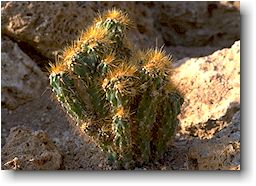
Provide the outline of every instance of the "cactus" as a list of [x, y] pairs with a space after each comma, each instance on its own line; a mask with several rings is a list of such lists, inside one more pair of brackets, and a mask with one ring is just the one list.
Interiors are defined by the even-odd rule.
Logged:
[[171, 68], [171, 57], [164, 52], [162, 48], [158, 49], [152, 49], [145, 51], [136, 50], [128, 40], [126, 36], [127, 31], [132, 27], [132, 23], [129, 19], [126, 13], [116, 9], [112, 9], [97, 17], [89, 28], [83, 32], [79, 38], [69, 47], [65, 48], [59, 60], [56, 64], [51, 64], [49, 80], [52, 89], [61, 105], [65, 108], [67, 112], [76, 122], [78, 127], [95, 141], [108, 155], [109, 163], [118, 167], [128, 169], [133, 167], [137, 164], [141, 164], [161, 158], [167, 147], [167, 145], [174, 135], [176, 127], [178, 123], [177, 115], [179, 114], [183, 99], [181, 95], [172, 84], [170, 78]]

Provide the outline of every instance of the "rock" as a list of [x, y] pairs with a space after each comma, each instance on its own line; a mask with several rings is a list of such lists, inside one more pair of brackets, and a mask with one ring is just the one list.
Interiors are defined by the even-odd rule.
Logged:
[[[149, 44], [155, 44], [157, 36], [159, 44], [161, 44], [161, 38], [156, 30], [152, 29], [154, 26], [151, 17], [150, 9], [146, 5], [139, 3], [139, 4], [132, 2], [7, 2], [2, 4], [1, 13], [2, 11], [2, 32], [11, 37], [24, 42], [32, 46], [45, 56], [51, 59], [55, 59], [55, 55], [58, 53], [72, 41], [78, 38], [80, 32], [86, 28], [86, 26], [90, 25], [93, 18], [97, 15], [96, 13], [100, 11], [102, 12], [113, 7], [116, 7], [128, 12], [130, 17], [134, 20], [139, 18], [140, 20], [130, 36], [135, 45], [139, 47], [145, 46], [145, 43], [149, 43], [148, 37], [154, 38]], [[143, 12], [139, 10], [144, 9]]]
[[58, 150], [46, 133], [42, 131], [38, 131], [32, 132], [30, 129], [22, 127], [15, 127], [11, 129], [11, 130], [6, 143], [2, 149], [2, 168], [6, 169], [23, 170], [56, 170], [60, 168], [62, 161], [62, 157]]
[[238, 111], [233, 117], [231, 122], [228, 127], [222, 130], [215, 135], [212, 139], [208, 140], [194, 140], [189, 149], [189, 158], [192, 163], [191, 169], [204, 170], [240, 170], [240, 111]]
[[174, 62], [181, 60], [187, 57], [191, 57], [189, 58], [195, 57], [206, 56], [211, 54], [216, 51], [220, 49], [220, 47], [216, 46], [211, 46], [207, 45], [209, 46], [203, 46], [199, 47], [195, 46], [188, 47], [190, 46], [173, 46], [165, 47], [165, 50], [172, 55], [172, 57], [174, 60]]
[[[174, 83], [184, 95], [185, 99], [179, 118], [181, 122], [181, 129], [185, 131], [194, 126], [201, 123], [201, 124], [206, 123], [211, 120], [217, 120], [226, 115], [230, 110], [236, 111], [237, 109], [232, 108], [238, 108], [240, 104], [240, 41], [238, 41], [229, 49], [225, 49], [214, 52], [213, 54], [205, 57], [197, 58], [186, 58], [183, 60], [177, 62], [177, 67], [173, 70], [172, 79]], [[228, 114], [232, 116], [232, 113]]]
[[154, 47], [157, 45], [159, 47], [163, 45], [167, 46], [200, 46], [211, 45], [221, 47], [228, 47], [236, 40], [240, 40], [240, 17], [239, 6], [235, 3], [229, 2], [227, 3], [215, 2], [123, 2], [3, 2], [1, 8], [1, 19], [2, 33], [17, 40], [24, 42], [32, 46], [43, 55], [54, 61], [56, 54], [78, 37], [80, 32], [86, 28], [98, 11], [102, 11], [114, 7], [125, 10], [136, 24], [130, 35], [130, 40], [139, 48]]
[[160, 4], [158, 4], [158, 10], [154, 16], [155, 21], [155, 26], [161, 33], [166, 46], [172, 45], [173, 46], [181, 45], [184, 46], [203, 46], [208, 45], [226, 47], [232, 45], [234, 41], [240, 39], [240, 15], [239, 8], [236, 4], [229, 2], [230, 3], [214, 2], [163, 2]]
[[1, 70], [2, 74], [1, 81], [1, 91], [2, 95], [1, 99], [2, 107], [6, 107], [9, 109], [13, 109], [26, 102], [34, 98], [39, 97], [43, 93], [46, 83], [46, 77], [36, 64], [24, 53], [20, 49], [17, 44], [5, 37], [2, 37], [1, 63]]
[[[98, 11], [103, 11], [112, 7], [116, 7], [125, 10], [131, 10], [132, 13], [136, 8], [134, 3], [122, 2], [7, 2], [2, 4], [2, 32], [11, 37], [29, 44], [39, 51], [40, 53], [49, 58], [54, 60], [56, 55], [65, 47], [73, 41], [78, 38], [80, 33], [89, 26]], [[133, 39], [139, 42], [138, 38], [140, 34], [137, 29], [135, 31], [138, 35]]]
[[16, 39], [27, 43], [32, 46], [36, 49], [42, 54], [53, 59], [54, 59], [54, 53], [67, 45], [69, 41], [73, 40], [78, 33], [84, 29], [89, 20], [93, 14], [89, 3], [84, 7], [79, 6], [77, 3], [61, 2], [6, 2], [2, 4], [1, 13], [2, 11], [2, 32], [7, 34], [7, 35]]

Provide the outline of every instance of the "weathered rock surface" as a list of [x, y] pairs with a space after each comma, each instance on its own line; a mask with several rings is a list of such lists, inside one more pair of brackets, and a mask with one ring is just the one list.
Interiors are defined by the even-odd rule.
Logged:
[[53, 139], [56, 145], [60, 148], [63, 155], [63, 169], [66, 170], [89, 170], [87, 171], [96, 170], [108, 170], [109, 166], [107, 164], [107, 158], [105, 153], [101, 151], [99, 147], [97, 147], [95, 143], [90, 140], [89, 137], [84, 134], [80, 134], [80, 139], [78, 132], [74, 133], [73, 134], [72, 130], [69, 131], [65, 131], [62, 137], [56, 138]]
[[84, 8], [75, 3], [63, 2], [4, 2], [1, 7], [2, 19], [2, 33], [6, 34], [12, 37], [16, 40], [20, 40], [25, 42], [31, 45], [40, 52], [44, 55], [53, 59], [53, 54], [62, 47], [66, 46], [68, 41], [75, 39], [74, 36], [84, 29], [89, 19], [94, 15], [90, 7]]
[[231, 2], [206, 2], [163, 2], [160, 4], [158, 4], [158, 10], [154, 16], [154, 21], [156, 28], [161, 34], [166, 45], [167, 46], [171, 45], [174, 46], [180, 45], [183, 46], [203, 46], [208, 45], [226, 47], [232, 45], [234, 41], [240, 39], [240, 14], [239, 10], [240, 6], [239, 2], [235, 3]]
[[189, 159], [193, 162], [189, 168], [199, 170], [240, 170], [240, 110], [233, 116], [232, 120], [226, 128], [217, 133], [212, 139], [208, 140], [194, 140], [191, 144], [189, 150]]
[[184, 95], [185, 99], [180, 116], [181, 128], [185, 130], [197, 124], [204, 123], [210, 120], [217, 120], [226, 115], [227, 111], [235, 107], [238, 107], [240, 103], [240, 41], [238, 41], [229, 49], [225, 49], [214, 52], [212, 55], [200, 58], [185, 58], [177, 63], [178, 67], [174, 70], [172, 78], [175, 83]]
[[77, 38], [79, 34], [90, 22], [95, 15], [95, 12], [102, 11], [114, 7], [122, 9], [128, 12], [131, 18], [136, 22], [135, 28], [130, 35], [130, 38], [137, 47], [155, 47], [156, 43], [159, 46], [165, 44], [165, 46], [200, 46], [211, 45], [219, 48], [228, 47], [236, 40], [240, 40], [240, 20], [239, 3], [227, 2], [228, 3], [220, 2], [3, 2], [1, 9], [2, 16], [1, 19], [2, 33], [7, 35], [13, 38], [24, 42], [32, 46], [42, 54], [50, 59], [54, 59], [55, 54], [72, 41]]
[[42, 131], [38, 131], [32, 132], [30, 129], [22, 127], [13, 127], [6, 141], [7, 142], [2, 149], [2, 169], [26, 170], [53, 170], [60, 169], [62, 161], [62, 157], [58, 150], [51, 140], [48, 137], [46, 133]]
[[31, 60], [26, 54], [21, 51], [17, 44], [8, 39], [9, 38], [2, 37], [1, 58], [1, 74], [2, 72], [1, 81], [1, 99], [2, 107], [6, 107], [9, 109], [13, 109], [22, 104], [32, 99], [41, 95], [44, 90], [45, 85], [46, 81], [46, 77], [36, 64], [36, 63]]

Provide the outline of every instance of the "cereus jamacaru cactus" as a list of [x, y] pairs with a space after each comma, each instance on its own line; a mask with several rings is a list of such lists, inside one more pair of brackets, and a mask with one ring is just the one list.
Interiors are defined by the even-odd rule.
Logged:
[[166, 149], [168, 143], [175, 134], [175, 129], [178, 123], [177, 117], [184, 99], [172, 84], [170, 76], [172, 70], [171, 57], [164, 52], [162, 48], [143, 51], [135, 49], [126, 36], [127, 30], [132, 29], [132, 24], [127, 15], [121, 11], [116, 9], [112, 9], [97, 17], [89, 28], [85, 30], [77, 40], [73, 42], [71, 46], [64, 49], [62, 55], [55, 64], [51, 64], [50, 73], [50, 85], [58, 100], [68, 113], [75, 121], [80, 129], [92, 138], [104, 151], [108, 153], [109, 162], [115, 165], [119, 168], [131, 168], [138, 163], [140, 164], [161, 158]]

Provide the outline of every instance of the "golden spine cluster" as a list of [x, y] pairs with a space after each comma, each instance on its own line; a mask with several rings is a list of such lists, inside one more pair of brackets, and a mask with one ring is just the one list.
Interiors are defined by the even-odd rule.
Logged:
[[171, 57], [164, 52], [162, 48], [158, 49], [152, 49], [145, 51], [141, 51], [134, 48], [127, 38], [126, 31], [134, 26], [127, 15], [120, 10], [112, 9], [97, 17], [89, 28], [84, 31], [72, 45], [64, 49], [60, 58], [56, 64], [50, 64], [50, 84], [58, 100], [70, 116], [75, 120], [82, 131], [87, 133], [109, 155], [109, 162], [115, 165], [119, 168], [131, 168], [138, 164], [148, 163], [151, 160], [161, 158], [166, 148], [166, 145], [174, 134], [178, 121], [176, 117], [179, 114], [183, 99], [179, 92], [171, 85], [169, 75], [171, 71]]

